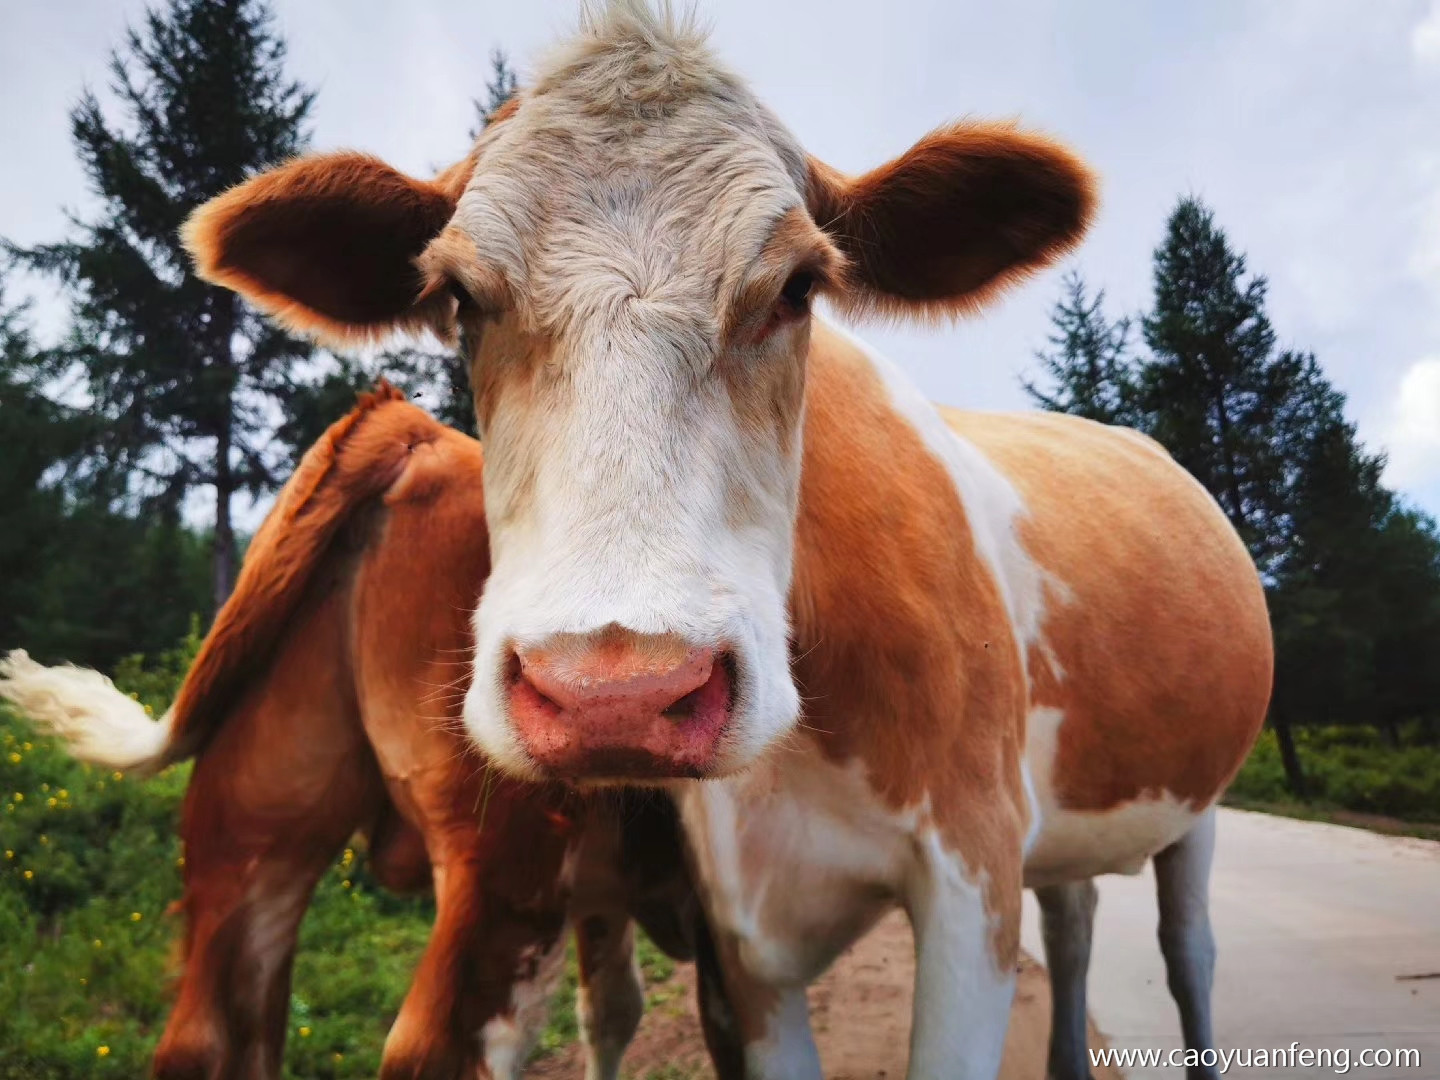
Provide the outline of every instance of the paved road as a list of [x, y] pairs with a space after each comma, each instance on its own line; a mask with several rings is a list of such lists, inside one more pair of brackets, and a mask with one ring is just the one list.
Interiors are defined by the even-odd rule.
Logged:
[[[1216, 989], [1217, 1042], [1223, 1047], [1349, 1047], [1353, 1058], [1363, 1048], [1417, 1048], [1422, 1053], [1422, 1069], [1352, 1069], [1349, 1076], [1367, 1079], [1440, 1080], [1440, 843], [1382, 836], [1360, 830], [1230, 810], [1221, 811], [1212, 892], [1212, 914], [1220, 951]], [[1118, 1047], [1171, 1048], [1182, 1044], [1154, 933], [1156, 918], [1153, 877], [1148, 869], [1143, 876], [1102, 878], [1090, 983], [1092, 1014]], [[1231, 1077], [1334, 1077], [1331, 1068], [1233, 1069]], [[1028, 893], [1024, 940], [1029, 950], [1041, 954], [1037, 909]], [[1131, 1080], [1180, 1080], [1181, 1069], [1129, 1070]]]

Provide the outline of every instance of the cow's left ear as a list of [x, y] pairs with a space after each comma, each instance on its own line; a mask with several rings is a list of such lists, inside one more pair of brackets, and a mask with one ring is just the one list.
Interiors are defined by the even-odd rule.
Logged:
[[373, 340], [398, 329], [417, 328], [434, 318], [434, 299], [422, 298], [423, 278], [414, 261], [451, 218], [475, 164], [471, 157], [429, 181], [414, 179], [369, 156], [348, 152], [303, 157], [257, 176], [200, 206], [186, 222], [181, 236], [201, 278], [232, 289], [289, 328], [337, 345]]
[[935, 131], [898, 158], [858, 178], [849, 178], [811, 158], [808, 200], [811, 213], [847, 256], [849, 268], [831, 297], [846, 309], [936, 318], [974, 311], [1000, 290], [1070, 250], [1083, 235], [1096, 205], [1094, 175], [1075, 155], [1054, 142], [1001, 124], [962, 124]]

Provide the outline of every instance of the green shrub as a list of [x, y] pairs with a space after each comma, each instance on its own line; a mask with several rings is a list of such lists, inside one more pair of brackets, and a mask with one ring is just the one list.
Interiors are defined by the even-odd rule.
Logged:
[[[1384, 815], [1417, 822], [1440, 822], [1440, 746], [1421, 744], [1389, 746], [1373, 727], [1331, 726], [1295, 730], [1296, 747], [1306, 778], [1310, 803], [1318, 807]], [[1258, 803], [1282, 803], [1294, 800], [1287, 787], [1275, 733], [1267, 728], [1263, 733], [1230, 789], [1231, 798]], [[1403, 733], [1418, 733], [1418, 728], [1410, 727]]]

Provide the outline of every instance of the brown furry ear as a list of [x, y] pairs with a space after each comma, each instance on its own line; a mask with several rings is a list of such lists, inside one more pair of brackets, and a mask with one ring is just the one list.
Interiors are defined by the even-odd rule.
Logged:
[[1052, 261], [1075, 245], [1087, 227], [1096, 203], [1093, 174], [1078, 158], [1058, 144], [1007, 125], [961, 124], [933, 132], [897, 159], [855, 179], [846, 178], [823, 163], [811, 158], [809, 204], [816, 222], [830, 233], [849, 260], [849, 275], [835, 299], [842, 307], [893, 315], [952, 316], [976, 310], [1003, 288]]
[[474, 167], [473, 155], [430, 181], [412, 179], [368, 155], [347, 152], [303, 157], [262, 174], [209, 201], [192, 214], [183, 229], [183, 239], [201, 278], [232, 289], [291, 329], [337, 343], [363, 341], [427, 322], [434, 312], [417, 303], [423, 280], [414, 260], [449, 221]]

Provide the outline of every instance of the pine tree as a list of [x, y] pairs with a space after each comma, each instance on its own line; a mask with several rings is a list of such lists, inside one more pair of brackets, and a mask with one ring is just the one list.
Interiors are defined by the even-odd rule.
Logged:
[[1034, 354], [1053, 389], [1045, 390], [1028, 378], [1021, 381], [1025, 390], [1039, 406], [1048, 410], [1073, 414], [1106, 423], [1134, 425], [1138, 418], [1135, 412], [1135, 371], [1129, 343], [1130, 321], [1125, 317], [1111, 322], [1104, 314], [1104, 293], [1102, 289], [1089, 299], [1081, 274], [1071, 270], [1063, 280], [1064, 294], [1052, 310], [1052, 333], [1048, 339], [1051, 349]]
[[313, 94], [284, 74], [285, 49], [263, 0], [171, 0], [164, 9], [150, 10], [111, 59], [112, 88], [120, 104], [120, 116], [108, 118], [97, 96], [87, 91], [71, 114], [73, 142], [102, 211], [66, 241], [14, 253], [30, 266], [56, 275], [72, 295], [73, 329], [64, 354], [86, 378], [95, 416], [103, 421], [90, 458], [98, 472], [125, 478], [127, 496], [175, 507], [194, 489], [212, 489], [215, 519], [212, 557], [213, 601], [217, 606], [230, 592], [236, 568], [236, 544], [230, 513], [237, 492], [261, 493], [275, 486], [281, 459], [271, 441], [273, 408], [295, 388], [294, 362], [309, 355], [310, 348], [280, 332], [226, 290], [205, 285], [193, 276], [177, 232], [189, 211], [262, 167], [293, 155], [302, 148]]
[[1288, 545], [1284, 527], [1284, 451], [1294, 434], [1281, 429], [1284, 404], [1305, 370], [1305, 357], [1275, 350], [1276, 337], [1265, 311], [1266, 279], [1248, 273], [1245, 257], [1232, 249], [1209, 209], [1193, 197], [1182, 198], [1168, 221], [1165, 240], [1155, 252], [1154, 307], [1142, 320], [1143, 337], [1151, 353], [1144, 362], [1136, 400], [1145, 427], [1214, 495], [1266, 574]]
[[501, 107], [517, 93], [518, 81], [516, 73], [509, 62], [507, 55], [502, 49], [497, 48], [491, 51], [491, 77], [486, 86], [485, 100], [475, 99], [473, 103], [476, 112], [477, 126], [469, 132], [471, 139], [477, 138]]

